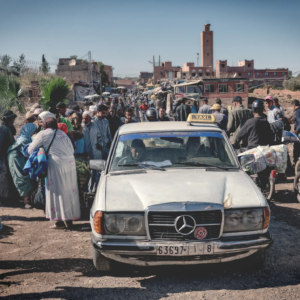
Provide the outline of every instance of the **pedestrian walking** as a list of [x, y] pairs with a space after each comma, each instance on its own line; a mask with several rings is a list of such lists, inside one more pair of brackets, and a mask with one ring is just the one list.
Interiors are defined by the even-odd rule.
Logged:
[[226, 131], [227, 129], [228, 119], [226, 115], [222, 113], [221, 112], [221, 105], [220, 105], [216, 103], [211, 107], [212, 113], [214, 116], [218, 125], [222, 130]]
[[48, 149], [48, 162], [46, 186], [46, 217], [52, 221], [56, 221], [55, 225], [50, 228], [57, 229], [64, 229], [72, 227], [72, 221], [80, 218], [80, 206], [76, 172], [75, 159], [73, 154], [74, 150], [71, 142], [67, 135], [62, 131], [57, 129], [57, 122], [55, 118], [47, 116], [43, 118], [43, 130], [38, 133], [28, 148], [28, 154], [31, 155], [37, 147], [38, 148], [42, 147], [47, 151]]
[[[253, 118], [253, 114], [252, 111], [247, 108], [246, 109], [242, 103], [242, 98], [239, 96], [235, 96], [233, 99], [232, 105], [233, 109], [229, 111], [228, 122], [227, 128], [231, 143], [234, 144], [236, 136], [241, 128], [245, 124], [247, 120]], [[240, 141], [240, 144], [245, 147], [247, 144], [247, 139]]]
[[208, 101], [207, 98], [203, 98], [202, 100], [203, 106], [201, 106], [198, 112], [200, 114], [208, 114], [211, 107], [211, 106], [208, 105]]
[[36, 124], [26, 123], [22, 128], [14, 144], [8, 148], [7, 155], [8, 163], [11, 175], [15, 186], [20, 196], [23, 197], [25, 208], [31, 208], [31, 196], [37, 186], [36, 184], [36, 180], [31, 179], [29, 173], [24, 173], [23, 169], [28, 159], [23, 155], [23, 151], [24, 147], [32, 142], [32, 135], [37, 128]]

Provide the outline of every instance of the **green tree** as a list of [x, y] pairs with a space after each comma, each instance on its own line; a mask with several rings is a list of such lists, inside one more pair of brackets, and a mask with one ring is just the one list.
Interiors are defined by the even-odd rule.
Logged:
[[109, 83], [108, 76], [104, 69], [104, 64], [102, 62], [98, 62], [97, 64], [100, 70], [101, 81], [102, 85], [108, 84]]
[[42, 82], [41, 86], [42, 100], [41, 98], [42, 105], [44, 110], [49, 110], [53, 112], [55, 112], [56, 108], [56, 106], [59, 102], [68, 103], [68, 101], [67, 97], [70, 91], [70, 86], [66, 81], [66, 80], [60, 77], [55, 77], [48, 79], [45, 80], [47, 81]]
[[293, 72], [291, 71], [288, 72], [288, 77], [289, 79], [293, 78]]
[[50, 68], [49, 64], [45, 58], [45, 57], [43, 53], [42, 60], [42, 65], [38, 68], [40, 69], [38, 70], [44, 74], [46, 74], [50, 72]]
[[6, 54], [1, 57], [0, 58], [1, 59], [0, 62], [0, 66], [7, 69], [8, 68], [10, 64], [12, 59], [11, 58], [9, 55]]
[[4, 110], [13, 108], [14, 106], [20, 113], [24, 113], [27, 111], [26, 110], [20, 100], [20, 99], [24, 94], [19, 81], [9, 76], [0, 74], [0, 118], [2, 117]]
[[14, 71], [20, 73], [18, 74], [22, 74], [22, 72], [25, 66], [25, 55], [23, 54], [21, 54], [18, 60], [14, 60], [14, 62], [12, 68]]
[[77, 59], [78, 56], [76, 55], [71, 55], [70, 58], [73, 59]]

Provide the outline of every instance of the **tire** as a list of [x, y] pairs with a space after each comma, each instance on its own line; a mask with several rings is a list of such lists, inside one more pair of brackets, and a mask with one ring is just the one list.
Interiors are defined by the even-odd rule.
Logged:
[[109, 272], [111, 269], [111, 260], [107, 259], [106, 257], [102, 255], [93, 247], [92, 250], [93, 259], [93, 263], [97, 271], [99, 271], [102, 273]]
[[296, 201], [300, 203], [300, 197], [298, 185], [300, 185], [300, 172], [298, 172], [295, 177], [294, 179], [294, 183], [293, 184], [294, 190]]
[[298, 159], [297, 163], [295, 165], [295, 173], [296, 175], [299, 171], [300, 173], [300, 160]]
[[265, 249], [260, 249], [262, 250], [258, 250], [257, 252], [250, 256], [244, 259], [243, 265], [247, 268], [250, 269], [259, 270], [263, 268], [265, 261], [266, 256], [265, 251]]

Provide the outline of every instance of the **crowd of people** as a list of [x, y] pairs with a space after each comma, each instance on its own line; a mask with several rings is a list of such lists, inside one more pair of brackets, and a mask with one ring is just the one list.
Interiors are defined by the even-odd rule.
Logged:
[[[18, 116], [10, 110], [4, 112], [0, 129], [0, 200], [12, 204], [19, 205], [21, 197], [26, 208], [31, 208], [33, 204], [33, 198], [38, 187], [45, 190], [45, 216], [56, 223], [51, 228], [59, 229], [72, 228], [72, 221], [81, 218], [80, 203], [80, 188], [76, 171], [76, 158], [85, 156], [89, 159], [107, 159], [113, 139], [119, 128], [125, 124], [142, 122], [181, 121], [186, 121], [189, 114], [195, 111], [195, 107], [188, 105], [184, 97], [171, 113], [172, 117], [166, 116], [166, 99], [153, 96], [149, 99], [142, 96], [138, 97], [131, 96], [126, 99], [118, 98], [104, 98], [98, 103], [86, 103], [82, 108], [78, 105], [70, 107], [63, 103], [58, 103], [53, 111], [44, 111], [39, 104], [35, 104], [26, 114], [26, 122], [15, 140], [16, 130], [14, 123]], [[198, 113], [203, 114], [213, 114], [219, 127], [225, 131], [234, 147], [254, 148], [260, 145], [274, 145], [280, 143], [283, 129], [290, 131], [290, 127], [284, 115], [284, 109], [278, 104], [278, 99], [268, 96], [264, 99], [254, 100], [251, 110], [244, 106], [240, 95], [233, 98], [231, 109], [223, 108], [221, 99], [217, 99], [212, 106], [208, 105], [208, 101], [204, 98]], [[86, 187], [86, 192], [95, 193], [100, 177], [100, 172], [93, 170]], [[295, 111], [295, 123], [294, 134], [300, 134], [300, 103], [295, 99], [292, 103]], [[46, 170], [35, 179], [32, 174], [45, 165], [43, 158], [46, 158], [47, 166]], [[297, 160], [300, 155], [300, 147], [297, 143], [294, 148], [294, 159]]]

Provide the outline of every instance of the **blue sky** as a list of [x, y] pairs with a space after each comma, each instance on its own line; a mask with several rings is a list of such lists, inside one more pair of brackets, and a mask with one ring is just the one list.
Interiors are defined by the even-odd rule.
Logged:
[[[184, 0], [159, 0], [149, 1], [125, 0], [91, 1], [65, 0], [0, 0], [0, 55], [7, 54], [16, 58], [23, 52], [28, 60], [40, 61], [43, 53], [49, 62], [56, 63], [59, 58], [64, 58], [74, 54], [80, 57], [91, 51], [93, 59], [113, 66], [115, 77], [136, 76], [141, 71], [151, 71], [153, 66], [147, 62], [154, 56], [161, 55], [161, 61], [172, 61], [174, 65], [182, 66], [186, 62], [196, 62], [196, 53], [200, 51], [200, 33], [207, 21], [211, 24], [211, 28], [214, 32], [214, 60], [227, 59], [229, 65], [237, 65], [238, 60], [255, 59], [255, 68], [267, 68], [287, 67], [294, 72], [300, 71], [300, 35], [299, 0], [282, 1], [274, 0], [247, 1], [223, 0]], [[55, 64], [51, 69], [55, 71]]]

